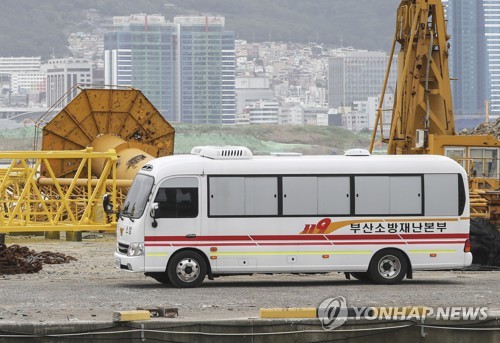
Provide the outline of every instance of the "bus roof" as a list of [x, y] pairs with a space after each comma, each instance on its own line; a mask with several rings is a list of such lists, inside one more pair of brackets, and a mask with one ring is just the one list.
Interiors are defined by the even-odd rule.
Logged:
[[246, 159], [213, 159], [196, 155], [174, 155], [151, 160], [140, 172], [161, 178], [171, 175], [201, 175], [205, 174], [212, 175], [302, 175], [333, 175], [342, 174], [347, 175], [358, 174], [413, 174], [436, 173], [460, 173], [466, 178], [465, 170], [455, 161], [447, 157], [435, 155], [399, 155], [344, 156], [328, 155], [300, 156], [256, 156]]

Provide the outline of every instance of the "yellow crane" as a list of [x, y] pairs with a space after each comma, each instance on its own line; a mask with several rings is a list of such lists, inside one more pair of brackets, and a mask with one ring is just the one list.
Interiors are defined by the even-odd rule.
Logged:
[[173, 154], [175, 131], [142, 92], [136, 89], [107, 89], [80, 89], [79, 93], [71, 102], [52, 118], [42, 117], [36, 124], [42, 128], [42, 151], [0, 152], [0, 160], [4, 166], [0, 171], [0, 233], [12, 232], [45, 231], [53, 238], [58, 237], [58, 231], [79, 232], [86, 230], [115, 230], [115, 218], [104, 214], [102, 207], [102, 198], [105, 193], [111, 193], [114, 204], [120, 204], [137, 172], [151, 159]]
[[391, 52], [391, 57], [395, 54], [396, 44], [400, 45], [397, 61], [397, 81], [389, 133], [384, 131], [383, 114], [383, 106], [392, 59], [390, 57], [381, 95], [380, 106], [377, 112], [370, 148], [371, 152], [378, 140], [387, 145], [387, 154], [433, 154], [444, 155], [455, 159], [467, 170], [470, 177], [471, 201], [471, 216], [487, 218], [494, 222], [500, 217], [499, 166], [499, 153], [500, 143], [495, 137], [488, 135], [457, 135], [455, 128], [448, 61], [449, 55], [449, 36], [446, 31], [446, 25], [443, 6], [441, 0], [402, 0], [397, 10], [396, 25]]

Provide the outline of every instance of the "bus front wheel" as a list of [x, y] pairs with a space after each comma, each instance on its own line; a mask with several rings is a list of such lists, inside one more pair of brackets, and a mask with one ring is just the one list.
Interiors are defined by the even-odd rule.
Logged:
[[400, 282], [406, 275], [408, 268], [407, 259], [403, 253], [394, 249], [390, 249], [386, 250], [383, 250], [375, 254], [370, 263], [368, 273], [373, 282], [380, 284], [395, 284]]
[[168, 275], [171, 282], [174, 286], [181, 288], [191, 288], [200, 285], [203, 281], [207, 273], [207, 268], [206, 263], [202, 256], [198, 253], [193, 251], [183, 251], [173, 256], [168, 266]]

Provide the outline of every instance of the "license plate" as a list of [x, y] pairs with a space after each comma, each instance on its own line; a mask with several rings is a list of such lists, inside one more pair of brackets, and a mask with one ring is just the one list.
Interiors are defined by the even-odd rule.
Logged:
[[121, 262], [120, 258], [115, 258], [115, 268], [120, 269], [121, 267]]

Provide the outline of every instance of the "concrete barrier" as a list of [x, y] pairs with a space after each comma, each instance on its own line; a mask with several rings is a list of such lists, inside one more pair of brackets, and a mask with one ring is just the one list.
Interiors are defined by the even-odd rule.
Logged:
[[357, 339], [374, 343], [417, 342], [427, 343], [434, 342], [470, 342], [495, 343], [500, 341], [500, 317], [491, 316], [485, 321], [452, 321], [444, 322], [427, 318], [423, 323], [413, 321], [355, 320], [350, 319], [342, 326], [334, 330], [324, 330], [319, 319], [254, 319], [212, 320], [154, 319], [144, 322], [139, 321], [122, 323], [110, 322], [37, 323], [32, 324], [10, 323], [0, 323], [0, 343], [9, 342], [37, 342], [46, 343], [72, 341], [88, 343], [104, 339], [110, 342], [119, 342], [123, 343], [159, 340], [182, 342], [225, 342], [283, 343]]

